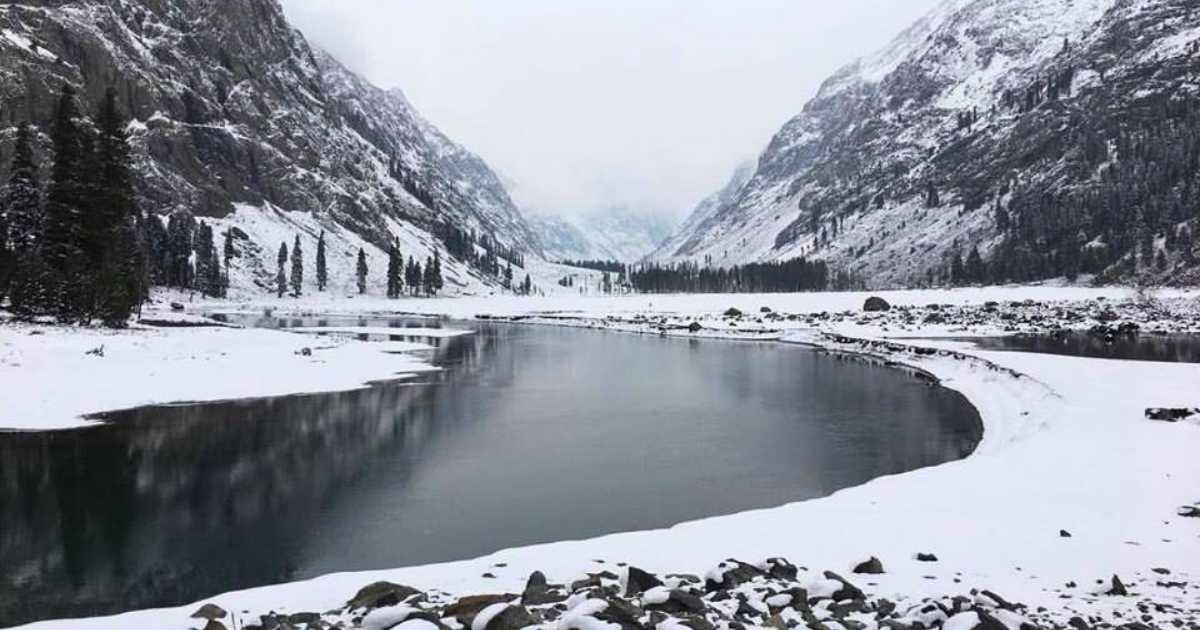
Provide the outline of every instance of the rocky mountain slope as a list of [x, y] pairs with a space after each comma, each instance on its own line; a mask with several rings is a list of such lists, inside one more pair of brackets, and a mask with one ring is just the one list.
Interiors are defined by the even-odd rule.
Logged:
[[715, 211], [706, 206], [651, 259], [662, 262], [687, 260], [721, 265], [807, 256], [824, 259], [871, 286], [1018, 281], [1091, 274], [1099, 281], [1138, 278], [1153, 282], [1190, 282], [1198, 280], [1195, 241], [1200, 175], [1200, 12], [1194, 0], [950, 0], [906, 31], [880, 53], [846, 67], [827, 80], [815, 98], [777, 134], [761, 156], [751, 179]]
[[576, 215], [565, 216], [553, 215], [532, 215], [528, 220], [537, 234], [549, 260], [600, 260], [630, 263], [636, 262], [659, 247], [674, 229], [673, 223], [663, 215], [618, 207]]
[[[340, 233], [346, 246], [365, 240], [374, 259], [394, 236], [405, 237], [420, 259], [430, 255], [435, 242], [428, 234], [443, 221], [487, 235], [503, 246], [540, 256], [539, 244], [498, 178], [481, 159], [447, 138], [415, 111], [401, 93], [377, 88], [313, 46], [288, 24], [276, 0], [20, 0], [0, 5], [0, 178], [6, 173], [17, 123], [28, 120], [44, 132], [63, 84], [75, 86], [86, 104], [95, 103], [109, 86], [117, 88], [122, 106], [129, 112], [143, 207], [163, 215], [181, 210], [236, 226], [238, 215], [255, 218], [243, 231], [270, 256], [277, 233], [255, 234], [250, 228], [277, 215], [290, 220], [273, 222], [281, 231], [298, 222]], [[487, 283], [462, 271], [461, 285]]]

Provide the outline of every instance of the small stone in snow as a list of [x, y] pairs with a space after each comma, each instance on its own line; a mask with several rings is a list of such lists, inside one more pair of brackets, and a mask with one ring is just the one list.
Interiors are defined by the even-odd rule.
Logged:
[[1064, 529], [1060, 529], [1059, 535], [1063, 538], [1068, 538], [1073, 537], [1071, 533]]
[[859, 564], [853, 569], [853, 573], [860, 574], [880, 574], [884, 573], [884, 569], [880, 560], [873, 556], [866, 561]]
[[1127, 596], [1128, 592], [1124, 584], [1118, 576], [1114, 574], [1111, 580], [1111, 588], [1106, 593], [1107, 595], [1116, 596]]
[[937, 562], [938, 560], [937, 556], [931, 553], [918, 553], [916, 557], [917, 561], [924, 562]]

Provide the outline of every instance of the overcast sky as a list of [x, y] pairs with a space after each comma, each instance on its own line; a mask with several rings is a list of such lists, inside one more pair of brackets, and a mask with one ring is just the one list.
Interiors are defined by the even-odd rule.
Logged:
[[508, 182], [515, 198], [527, 211], [570, 212], [621, 204], [681, 216], [702, 198], [720, 187], [739, 163], [756, 157], [780, 126], [798, 112], [827, 76], [844, 64], [876, 50], [940, 1], [928, 0], [282, 0], [290, 19], [314, 42], [381, 87], [399, 87], [429, 120], [490, 163]]

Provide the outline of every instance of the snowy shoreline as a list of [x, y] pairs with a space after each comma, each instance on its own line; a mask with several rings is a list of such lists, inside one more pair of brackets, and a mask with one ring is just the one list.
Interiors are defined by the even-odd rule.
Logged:
[[[930, 349], [955, 350], [955, 355], [898, 350], [892, 345], [861, 346], [897, 331], [890, 318], [852, 318], [815, 332], [799, 321], [784, 322], [780, 340], [862, 355], [923, 371], [964, 395], [979, 411], [986, 429], [980, 447], [966, 460], [879, 479], [817, 500], [685, 523], [669, 528], [501, 551], [476, 560], [389, 570], [329, 575], [306, 581], [230, 593], [207, 599], [249, 620], [262, 613], [335, 610], [367, 583], [383, 580], [460, 595], [520, 591], [535, 570], [560, 583], [625, 561], [655, 573], [688, 572], [701, 575], [730, 556], [754, 563], [781, 556], [809, 568], [799, 579], [815, 586], [825, 568], [847, 575], [854, 565], [872, 555], [881, 558], [888, 573], [853, 579], [868, 594], [911, 604], [924, 598], [966, 594], [973, 588], [992, 590], [1032, 607], [1046, 607], [1045, 617], [1065, 624], [1069, 616], [1139, 619], [1145, 613], [1156, 623], [1200, 610], [1198, 589], [1174, 586], [1200, 578], [1195, 569], [1200, 563], [1199, 522], [1176, 514], [1178, 508], [1200, 500], [1194, 480], [1200, 478], [1200, 425], [1149, 422], [1142, 415], [1147, 407], [1200, 407], [1200, 366], [965, 350], [958, 343], [929, 340], [902, 342]], [[713, 305], [747, 297], [713, 296], [702, 311], [636, 320], [625, 310], [616, 323], [594, 307], [590, 316], [540, 321], [537, 313], [515, 314], [527, 323], [590, 326], [662, 334], [662, 323], [723, 322]], [[195, 605], [102, 618], [40, 622], [29, 628], [185, 628]], [[1104, 596], [1115, 573], [1140, 597]], [[1168, 607], [1139, 612], [1143, 597]], [[936, 554], [938, 563], [916, 561], [918, 552]], [[1167, 581], [1154, 568], [1173, 571]]]
[[415, 342], [385, 346], [341, 338], [319, 337], [265, 330], [218, 326], [157, 328], [139, 327], [118, 331], [0, 322], [0, 382], [6, 383], [6, 394], [0, 402], [0, 431], [37, 431], [69, 429], [96, 425], [95, 416], [138, 407], [353, 390], [378, 382], [411, 378], [419, 373], [438, 370], [411, 352], [433, 348]]

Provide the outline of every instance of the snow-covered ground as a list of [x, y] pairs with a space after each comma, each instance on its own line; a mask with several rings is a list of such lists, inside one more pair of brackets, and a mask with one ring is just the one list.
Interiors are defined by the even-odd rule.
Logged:
[[0, 322], [0, 383], [4, 384], [0, 405], [0, 430], [41, 430], [70, 428], [90, 424], [85, 415], [153, 404], [218, 400], [355, 389], [372, 382], [396, 379], [435, 368], [408, 352], [426, 347], [418, 344], [384, 346], [335, 337], [317, 337], [264, 330], [219, 327], [137, 328], [123, 331], [65, 328], [54, 326]]
[[[977, 452], [965, 460], [884, 478], [816, 500], [682, 524], [668, 529], [628, 533], [503, 551], [476, 560], [374, 572], [329, 575], [308, 581], [230, 593], [209, 599], [246, 620], [268, 611], [321, 611], [339, 608], [366, 583], [385, 580], [457, 595], [522, 591], [527, 577], [537, 569], [558, 583], [626, 561], [656, 573], [687, 572], [701, 575], [729, 557], [755, 563], [780, 555], [806, 568], [801, 577], [819, 589], [821, 569], [844, 573], [869, 556], [879, 556], [887, 572], [854, 580], [869, 593], [909, 603], [986, 588], [1033, 607], [1041, 606], [1062, 623], [1074, 615], [1159, 623], [1200, 611], [1200, 520], [1180, 516], [1179, 507], [1200, 503], [1200, 424], [1151, 422], [1143, 414], [1150, 407], [1200, 407], [1200, 365], [1107, 360], [962, 349], [962, 343], [926, 340], [905, 342], [919, 346], [953, 348], [965, 354], [930, 354], [852, 340], [919, 333], [920, 326], [904, 324], [908, 309], [895, 309], [890, 316], [860, 315], [864, 294], [803, 294], [797, 295], [641, 296], [627, 298], [355, 301], [352, 309], [520, 317], [527, 321], [656, 332], [695, 321], [712, 334], [722, 330], [777, 331], [783, 342], [814, 344], [919, 368], [966, 396], [979, 409], [986, 431]], [[1044, 287], [917, 291], [882, 294], [894, 305], [979, 305], [992, 301], [1002, 304], [996, 318], [1020, 318], [1021, 308], [1038, 309], [1026, 319], [1038, 321], [1057, 310], [1065, 323], [1080, 327], [1091, 324], [1088, 313], [1149, 313], [1146, 320], [1200, 327], [1198, 293], [1164, 292], [1170, 304], [1126, 310], [1129, 290]], [[43, 622], [27, 627], [45, 629], [189, 628], [203, 625], [187, 618], [198, 605], [93, 619]], [[929, 325], [942, 335], [989, 310], [952, 310], [960, 323]], [[1136, 596], [1105, 596], [1116, 573]], [[340, 310], [333, 303], [298, 302], [297, 311]], [[814, 312], [856, 311], [856, 315], [812, 322]], [[1004, 307], [1018, 300], [1087, 302]], [[746, 313], [744, 318], [723, 318], [720, 314], [732, 306]], [[979, 330], [999, 332], [1006, 326], [979, 320]], [[935, 553], [938, 562], [917, 562], [916, 553]], [[68, 345], [68, 340], [51, 338], [45, 349]], [[1166, 607], [1137, 608], [1146, 598]], [[20, 340], [22, 350], [45, 340]], [[223, 330], [209, 334], [260, 333]]]

